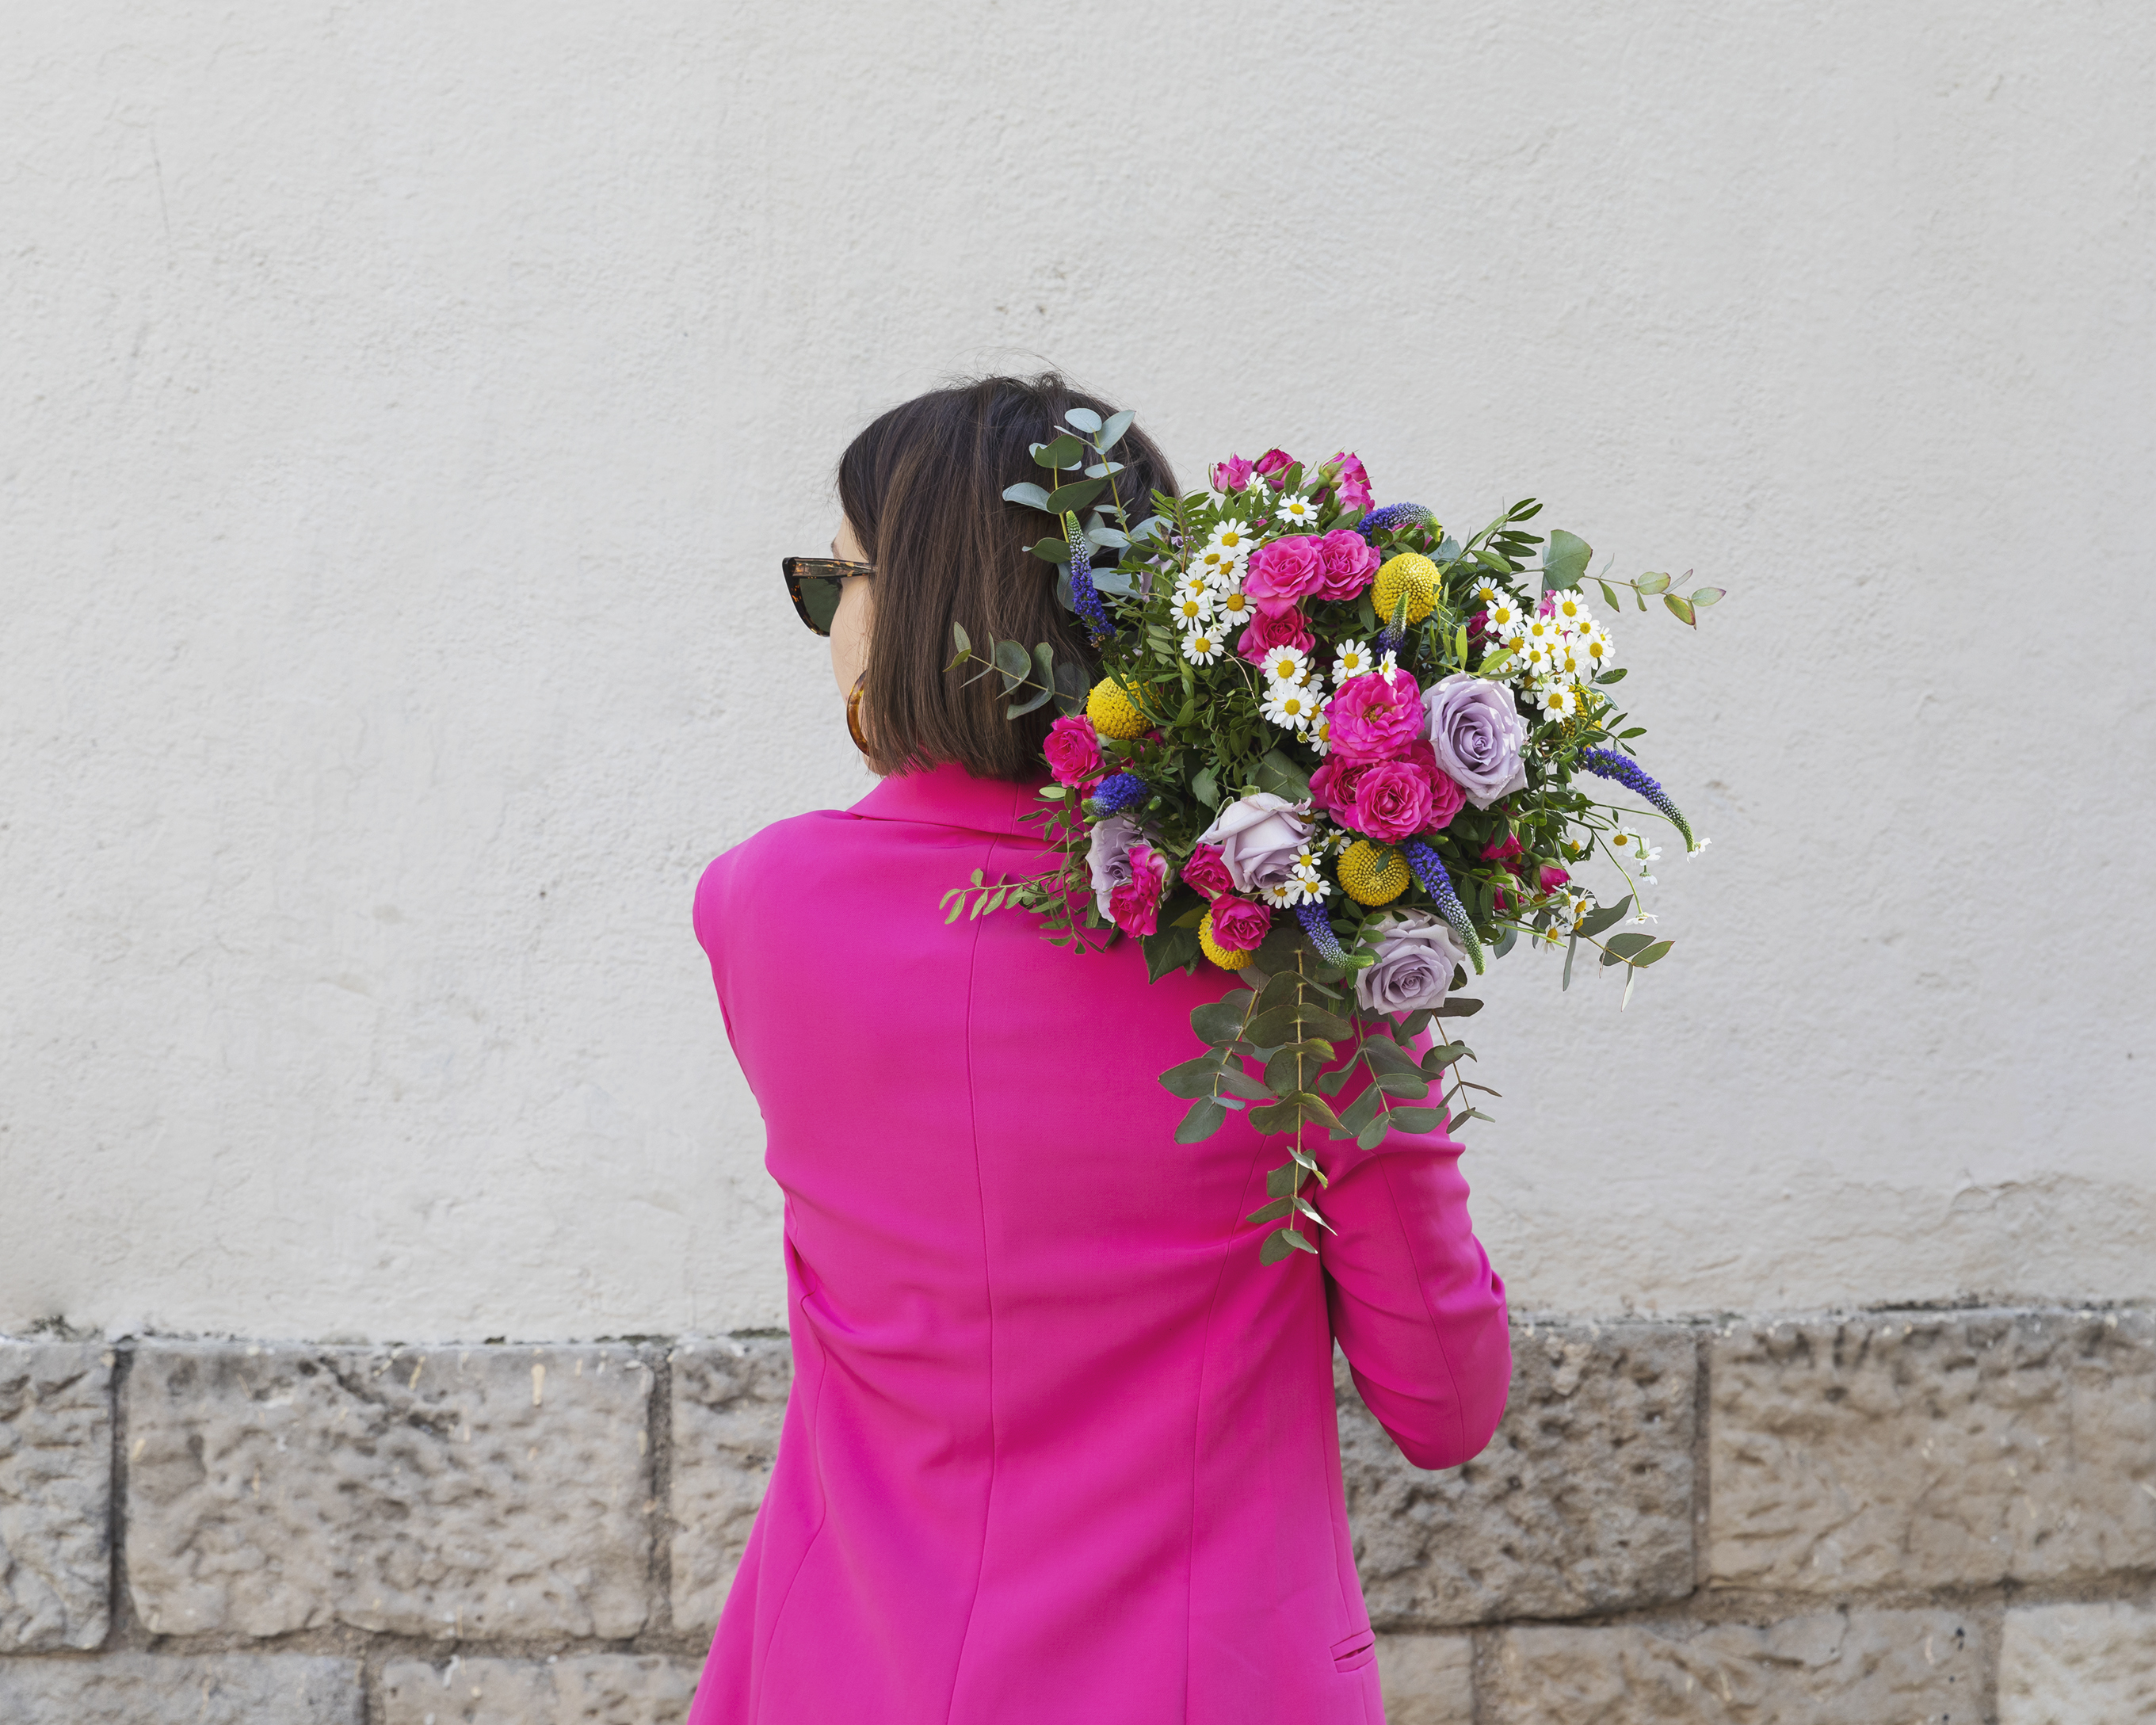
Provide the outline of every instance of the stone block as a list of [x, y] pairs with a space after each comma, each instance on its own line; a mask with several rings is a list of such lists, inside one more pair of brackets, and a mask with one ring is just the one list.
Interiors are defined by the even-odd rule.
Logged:
[[671, 1352], [671, 1550], [674, 1625], [707, 1637], [716, 1625], [773, 1469], [792, 1375], [791, 1344], [784, 1337], [708, 1339], [681, 1343]]
[[124, 1653], [91, 1658], [0, 1660], [0, 1719], [29, 1725], [362, 1725], [362, 1687], [359, 1664], [354, 1660], [291, 1655], [193, 1656]]
[[194, 1343], [141, 1347], [127, 1378], [128, 1575], [134, 1606], [150, 1633], [273, 1635], [336, 1625], [414, 1636], [630, 1636], [646, 1623], [652, 1514], [647, 1414], [651, 1374], [629, 1348], [316, 1348]]
[[1682, 1598], [1693, 1588], [1692, 1461], [1697, 1353], [1692, 1332], [1681, 1326], [1630, 1323], [1514, 1326], [1514, 1378], [1506, 1415], [1488, 1448], [1460, 1468], [1430, 1473], [1409, 1465], [1355, 1394], [1344, 1359], [1336, 1353], [1344, 1483], [1358, 1564], [1373, 1622], [1387, 1628], [1437, 1627], [1516, 1616], [1563, 1616], [1636, 1607]]
[[1836, 1593], [1874, 1587], [1911, 1588], [2058, 1579], [2156, 1565], [2156, 1315], [1990, 1311], [1896, 1314], [1737, 1327], [1712, 1339], [1710, 1357], [1710, 1495], [1705, 1567], [1711, 1585]]
[[104, 1643], [109, 1625], [111, 1450], [110, 1390], [113, 1355], [105, 1345], [0, 1341], [0, 1651], [95, 1648]]
[[1386, 1725], [1475, 1725], [1471, 1641], [1467, 1635], [1455, 1634], [1387, 1634], [1376, 1638], [1376, 1657], [1381, 1680]]
[[700, 1667], [696, 1661], [656, 1656], [588, 1655], [530, 1661], [489, 1658], [454, 1660], [444, 1666], [409, 1661], [393, 1661], [382, 1671], [377, 1725], [680, 1725], [693, 1694]]
[[1999, 1725], [2090, 1725], [2090, 1722], [2156, 1721], [2156, 1612], [2122, 1602], [2009, 1609], [2001, 1635], [1998, 1688]]
[[1509, 1627], [1498, 1632], [1484, 1671], [1481, 1725], [1548, 1725], [1592, 1721], [1597, 1725], [1884, 1725], [1884, 1722], [1975, 1721], [1982, 1699], [1984, 1658], [1974, 1626], [1951, 1614], [1933, 1611], [1822, 1614], [1757, 1627], [1730, 1624], [1656, 1630], [1642, 1625]]

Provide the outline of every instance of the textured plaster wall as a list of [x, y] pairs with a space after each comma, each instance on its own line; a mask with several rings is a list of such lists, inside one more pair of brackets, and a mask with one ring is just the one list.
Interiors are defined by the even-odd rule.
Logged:
[[[2156, 12], [2120, 4], [1098, 7], [15, 3], [0, 19], [0, 1332], [38, 1322], [331, 1338], [580, 1337], [783, 1322], [776, 1196], [688, 921], [702, 863], [765, 821], [864, 791], [819, 655], [779, 597], [774, 562], [829, 537], [835, 453], [868, 414], [957, 370], [1051, 359], [1141, 412], [1189, 474], [1225, 449], [1359, 448], [1379, 486], [1471, 524], [1531, 490], [1627, 570], [1693, 567], [1732, 592], [1696, 639], [1660, 615], [1620, 624], [1653, 763], [1715, 842], [1703, 860], [1667, 859], [1659, 909], [1680, 946], [1629, 1007], [1522, 953], [1492, 983], [1476, 1042], [1505, 1100], [1468, 1160], [1480, 1226], [1523, 1308], [1665, 1313], [2017, 1294], [2110, 1300], [2156, 1293], [2148, 894], [2154, 240], [2146, 91], [2156, 70]], [[804, 961], [800, 1007], [841, 1058], [850, 1037], [843, 928]]]

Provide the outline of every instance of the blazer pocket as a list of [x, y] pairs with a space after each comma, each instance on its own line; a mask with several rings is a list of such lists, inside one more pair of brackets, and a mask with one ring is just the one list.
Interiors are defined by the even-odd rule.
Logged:
[[1353, 1670], [1371, 1662], [1374, 1657], [1374, 1635], [1370, 1629], [1365, 1628], [1333, 1643], [1331, 1648], [1337, 1670], [1343, 1671]]

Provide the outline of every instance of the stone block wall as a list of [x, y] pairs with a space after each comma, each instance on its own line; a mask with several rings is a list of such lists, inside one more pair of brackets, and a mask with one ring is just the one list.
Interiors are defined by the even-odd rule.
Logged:
[[[1344, 1473], [1392, 1725], [1868, 1725], [1883, 1720], [2043, 1725], [2156, 1719], [2156, 1313], [1972, 1308], [1703, 1324], [1519, 1321], [1510, 1409], [1484, 1455], [1444, 1474], [1407, 1466], [1337, 1368]], [[671, 1725], [679, 1721], [773, 1461], [789, 1376], [785, 1338], [760, 1334], [670, 1343], [413, 1348], [172, 1341], [0, 1341], [0, 1721], [209, 1725]]]

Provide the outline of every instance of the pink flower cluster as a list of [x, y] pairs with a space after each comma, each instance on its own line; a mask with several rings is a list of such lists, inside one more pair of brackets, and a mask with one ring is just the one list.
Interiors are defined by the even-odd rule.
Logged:
[[1211, 901], [1212, 936], [1216, 945], [1227, 951], [1254, 951], [1263, 942], [1270, 925], [1270, 909], [1233, 894], [1234, 882], [1219, 845], [1199, 842], [1182, 871], [1182, 879]]
[[1310, 780], [1312, 798], [1340, 824], [1390, 845], [1447, 825], [1466, 801], [1462, 787], [1439, 766], [1434, 749], [1424, 735], [1428, 719], [1419, 688], [1409, 673], [1396, 669], [1389, 675], [1373, 673], [1347, 680], [1335, 694], [1327, 709], [1330, 754]]

